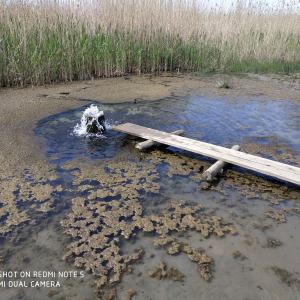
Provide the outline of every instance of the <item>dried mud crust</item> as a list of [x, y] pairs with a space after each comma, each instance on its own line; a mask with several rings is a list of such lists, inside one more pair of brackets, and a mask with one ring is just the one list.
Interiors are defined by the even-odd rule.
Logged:
[[[146, 214], [140, 202], [142, 195], [146, 193], [158, 194], [160, 190], [159, 177], [156, 167], [161, 158], [153, 160], [140, 162], [125, 161], [109, 162], [104, 167], [96, 166], [83, 162], [73, 162], [65, 165], [65, 169], [69, 170], [74, 177], [73, 183], [87, 196], [74, 198], [72, 202], [71, 211], [61, 223], [66, 233], [73, 238], [64, 257], [74, 262], [76, 266], [91, 272], [96, 276], [96, 283], [99, 290], [105, 287], [110, 287], [119, 282], [123, 273], [127, 271], [129, 265], [143, 257], [143, 249], [137, 249], [132, 253], [126, 254], [122, 252], [121, 245], [122, 241], [137, 235], [139, 232], [152, 233], [154, 237], [153, 241], [154, 247], [163, 247], [169, 255], [177, 255], [181, 253], [197, 264], [199, 273], [203, 279], [209, 281], [212, 277], [214, 260], [207, 255], [203, 249], [195, 249], [188, 245], [177, 240], [173, 235], [177, 232], [197, 231], [202, 236], [208, 239], [211, 234], [221, 238], [228, 233], [235, 234], [236, 230], [233, 225], [206, 211], [201, 205], [177, 200], [169, 200], [168, 205], [156, 214]], [[96, 189], [85, 183], [90, 181], [97, 182]]]

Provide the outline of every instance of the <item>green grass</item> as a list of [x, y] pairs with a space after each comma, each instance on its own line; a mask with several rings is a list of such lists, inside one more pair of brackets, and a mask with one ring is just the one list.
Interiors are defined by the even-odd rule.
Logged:
[[269, 61], [248, 60], [244, 60], [246, 61], [237, 62], [233, 64], [228, 67], [227, 71], [232, 72], [236, 72], [267, 73], [271, 73], [286, 74], [290, 75], [295, 74], [300, 72], [300, 59], [299, 61], [291, 62], [285, 62], [277, 60]]
[[[0, 19], [0, 86], [14, 86], [35, 85], [65, 81], [81, 80], [102, 77], [120, 76], [129, 73], [137, 74], [146, 73], [157, 73], [166, 71], [229, 72], [286, 73], [300, 73], [300, 35], [294, 32], [287, 34], [278, 28], [272, 32], [267, 34], [260, 30], [246, 27], [235, 35], [226, 37], [221, 33], [210, 35], [202, 30], [186, 38], [180, 33], [159, 28], [153, 32], [146, 29], [132, 29], [117, 27], [113, 30], [105, 28], [99, 24], [92, 31], [89, 24], [73, 17], [69, 19], [62, 13], [55, 13], [49, 20], [40, 16], [35, 23], [35, 12], [31, 11], [17, 17], [15, 13], [9, 13], [9, 6], [2, 9], [2, 14], [5, 18]], [[278, 54], [277, 47], [282, 50], [282, 54]]]
[[[215, 71], [238, 72], [255, 72], [294, 73], [300, 71], [300, 61], [289, 62], [276, 60], [268, 61], [248, 58], [239, 60], [238, 55], [225, 53], [213, 42], [209, 42], [196, 39], [192, 41], [185, 42], [179, 37], [157, 35], [148, 40], [141, 40], [132, 33], [117, 32], [110, 34], [102, 32], [100, 28], [91, 36], [82, 27], [80, 31], [69, 29], [67, 32], [63, 30], [33, 30], [27, 35], [25, 43], [21, 33], [11, 32], [3, 26], [0, 29], [2, 42], [1, 47], [0, 70], [0, 78], [1, 86], [10, 86], [31, 84], [33, 85], [64, 81], [81, 80], [102, 77], [118, 76], [127, 73], [150, 73], [166, 71], [194, 71], [211, 72]], [[300, 51], [299, 45], [294, 51]]]

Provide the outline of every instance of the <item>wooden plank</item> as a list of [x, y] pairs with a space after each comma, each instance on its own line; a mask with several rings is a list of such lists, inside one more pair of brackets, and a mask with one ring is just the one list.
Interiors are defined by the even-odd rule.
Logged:
[[[144, 150], [149, 148], [155, 145], [161, 145], [161, 144], [156, 142], [152, 140], [147, 140], [136, 144], [136, 146], [135, 147], [140, 150]], [[179, 135], [183, 133], [185, 131], [181, 130], [177, 130], [170, 133], [172, 134]]]
[[199, 154], [227, 162], [233, 164], [270, 176], [299, 185], [300, 185], [300, 168], [249, 154], [239, 151], [199, 141], [156, 130], [131, 123], [126, 123], [114, 127], [113, 129], [117, 131], [137, 136], [146, 139], [152, 140], [156, 142], [179, 148]]
[[[204, 172], [202, 176], [204, 180], [211, 181], [219, 172], [220, 174], [223, 170], [223, 169], [227, 163], [222, 160], [219, 160], [216, 162]], [[234, 145], [231, 149], [237, 150], [238, 151], [240, 150], [240, 146], [238, 145]]]

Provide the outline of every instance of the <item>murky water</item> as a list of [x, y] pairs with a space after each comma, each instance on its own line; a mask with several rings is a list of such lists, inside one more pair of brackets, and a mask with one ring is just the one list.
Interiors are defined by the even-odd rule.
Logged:
[[[160, 213], [170, 199], [199, 203], [205, 207], [209, 212], [230, 221], [237, 229], [238, 235], [227, 235], [222, 238], [212, 236], [207, 239], [193, 231], [178, 236], [179, 240], [187, 243], [196, 248], [201, 247], [214, 259], [213, 278], [212, 282], [206, 282], [199, 276], [194, 263], [182, 254], [170, 256], [164, 250], [153, 247], [152, 243], [153, 235], [139, 232], [135, 238], [122, 242], [122, 252], [129, 252], [139, 246], [144, 246], [145, 254], [141, 262], [132, 265], [133, 270], [124, 274], [121, 281], [116, 287], [117, 299], [127, 299], [130, 288], [135, 291], [134, 299], [246, 299], [300, 299], [300, 266], [299, 262], [300, 244], [300, 220], [299, 216], [300, 204], [300, 190], [295, 186], [243, 170], [234, 166], [206, 189], [201, 189], [201, 180], [193, 178], [199, 169], [205, 168], [211, 163], [209, 159], [173, 148], [158, 150], [171, 160], [175, 153], [186, 163], [193, 159], [201, 161], [201, 168], [194, 169], [192, 174], [186, 175], [180, 171], [170, 171], [162, 158], [157, 166], [160, 188], [159, 193], [140, 193], [140, 200], [145, 214]], [[236, 100], [220, 98], [203, 98], [195, 95], [183, 98], [170, 98], [157, 102], [143, 102], [132, 104], [99, 105], [110, 124], [130, 122], [165, 131], [184, 129], [184, 136], [228, 147], [238, 143], [245, 151], [299, 166], [300, 150], [300, 104], [285, 100], [240, 99]], [[55, 115], [40, 121], [36, 130], [37, 134], [46, 139], [48, 157], [56, 166], [62, 185], [69, 191], [62, 196], [55, 212], [44, 219], [24, 235], [28, 237], [26, 241], [20, 241], [7, 262], [13, 269], [13, 264], [20, 264], [24, 267], [31, 267], [23, 257], [28, 257], [29, 261], [36, 257], [40, 268], [75, 268], [71, 262], [60, 263], [66, 246], [71, 239], [63, 233], [59, 221], [65, 217], [71, 207], [70, 200], [76, 196], [86, 197], [88, 191], [76, 192], [73, 181], [77, 162], [83, 160], [95, 168], [104, 168], [107, 164], [126, 159], [131, 164], [142, 163], [158, 153], [151, 152], [141, 153], [134, 148], [137, 139], [110, 130], [106, 131], [105, 138], [90, 138], [78, 137], [71, 133], [78, 122], [85, 107]], [[79, 285], [72, 283], [53, 293], [44, 290], [38, 291], [26, 290], [18, 293], [18, 299], [96, 299], [95, 289], [92, 275], [88, 275]], [[149, 273], [162, 259], [171, 267], [175, 267], [185, 275], [185, 280], [181, 282], [151, 278]], [[285, 220], [273, 218], [267, 214], [269, 210], [284, 215]], [[89, 179], [86, 184], [92, 185], [91, 190], [96, 187], [101, 178], [94, 181]], [[7, 294], [4, 299], [17, 299], [15, 294], [11, 295]], [[67, 162], [73, 164], [71, 169], [64, 168]], [[180, 167], [175, 160], [173, 168]], [[271, 242], [275, 240], [279, 241], [278, 245]], [[279, 269], [287, 272], [274, 272]]]
[[[299, 104], [284, 100], [279, 101], [272, 100], [268, 101], [259, 99], [241, 100], [207, 98], [196, 96], [184, 98], [169, 98], [162, 101], [152, 102], [143, 102], [132, 104], [99, 105], [105, 112], [106, 119], [112, 124], [130, 122], [165, 131], [172, 131], [178, 129], [184, 129], [184, 136], [224, 146], [229, 146], [236, 144], [254, 143], [260, 145], [268, 145], [277, 149], [278, 153], [287, 147], [294, 155], [299, 155], [300, 125], [300, 111]], [[62, 161], [73, 159], [81, 155], [99, 159], [106, 157], [113, 157], [117, 152], [122, 150], [122, 145], [126, 140], [123, 135], [108, 130], [106, 135], [107, 139], [95, 140], [75, 138], [72, 134], [73, 128], [80, 120], [84, 108], [50, 117], [40, 122], [37, 129], [37, 134], [47, 137], [48, 154], [57, 156]]]

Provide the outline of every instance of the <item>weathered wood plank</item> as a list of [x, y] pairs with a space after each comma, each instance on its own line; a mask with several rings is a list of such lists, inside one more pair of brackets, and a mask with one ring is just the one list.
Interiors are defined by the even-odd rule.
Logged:
[[[155, 145], [160, 145], [160, 143], [158, 143], [152, 140], [147, 140], [136, 144], [136, 146], [135, 147], [140, 150], [144, 150], [149, 148]], [[183, 130], [177, 130], [170, 133], [172, 134], [179, 135], [183, 133], [185, 131]]]
[[[222, 160], [219, 160], [216, 162], [205, 171], [202, 176], [203, 178], [204, 179], [208, 181], [212, 180], [217, 174], [223, 171], [223, 169], [227, 163], [226, 162]], [[240, 150], [240, 146], [238, 145], [234, 145], [231, 149], [239, 151]]]
[[299, 185], [300, 185], [300, 168], [249, 154], [239, 151], [195, 140], [156, 130], [130, 123], [126, 123], [114, 127], [113, 129], [117, 131], [137, 136], [146, 139], [152, 140], [156, 142], [172, 146], [220, 160], [233, 164], [270, 176]]

